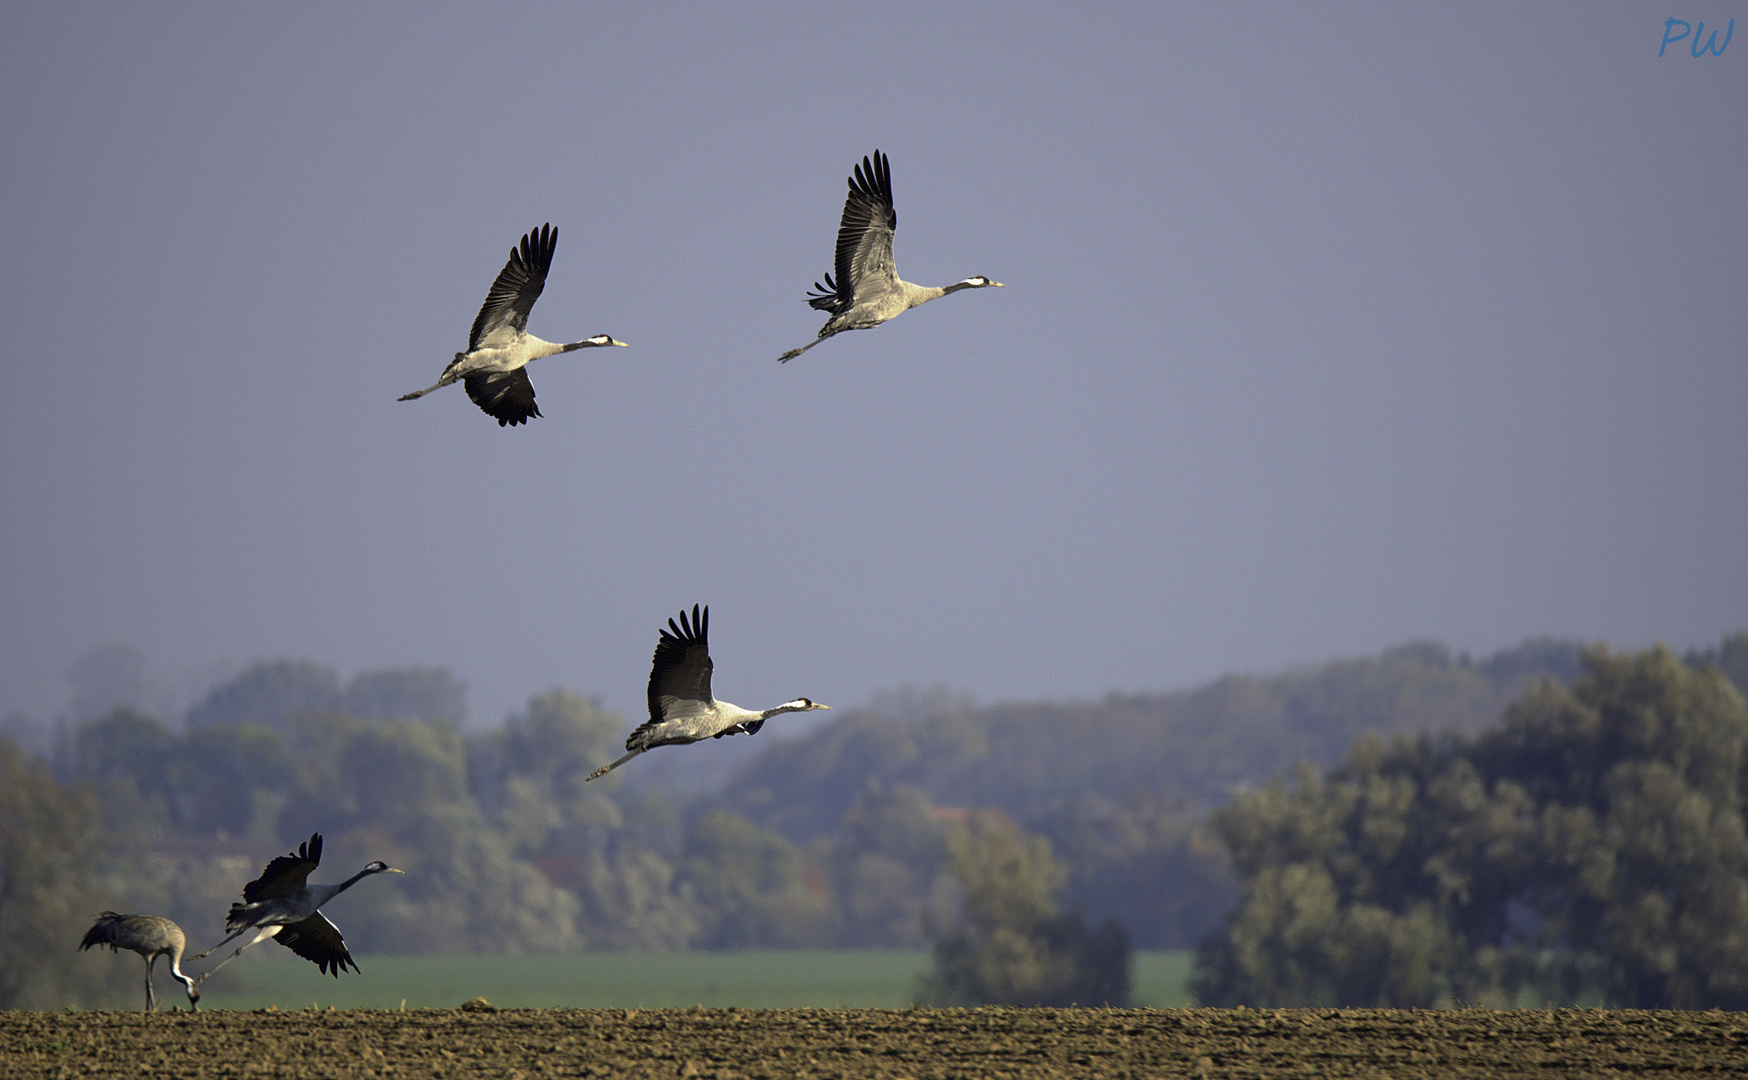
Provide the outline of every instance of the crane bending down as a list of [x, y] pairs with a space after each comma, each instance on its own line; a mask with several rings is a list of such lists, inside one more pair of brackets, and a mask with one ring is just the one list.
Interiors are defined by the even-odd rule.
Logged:
[[337, 978], [347, 966], [358, 971], [338, 928], [319, 911], [321, 906], [363, 878], [380, 873], [405, 873], [376, 860], [342, 883], [331, 885], [307, 885], [307, 877], [320, 863], [323, 840], [317, 832], [295, 852], [271, 860], [260, 877], [243, 888], [244, 903], [233, 903], [226, 919], [227, 938], [190, 959], [202, 959], [253, 928], [255, 936], [201, 976], [202, 982], [250, 947], [270, 937]]
[[96, 922], [86, 933], [79, 947], [79, 952], [95, 946], [109, 946], [113, 952], [124, 948], [137, 953], [147, 962], [146, 985], [146, 1012], [155, 1010], [153, 979], [156, 960], [160, 955], [168, 956], [171, 976], [184, 985], [192, 1008], [197, 1010], [200, 994], [197, 981], [182, 973], [180, 965], [186, 942], [184, 933], [176, 923], [163, 917], [105, 911], [98, 916]]
[[827, 705], [801, 697], [764, 711], [752, 711], [713, 698], [711, 688], [712, 663], [707, 645], [708, 609], [694, 605], [689, 622], [683, 608], [677, 625], [672, 618], [660, 632], [647, 691], [650, 719], [632, 732], [625, 744], [627, 754], [593, 772], [586, 780], [596, 779], [641, 753], [658, 746], [684, 744], [741, 733], [755, 734], [770, 717], [783, 713], [830, 709]]
[[531, 417], [541, 416], [525, 366], [535, 359], [588, 347], [627, 345], [603, 333], [571, 344], [547, 342], [525, 332], [529, 313], [542, 292], [556, 246], [558, 231], [549, 224], [525, 234], [494, 282], [474, 322], [466, 352], [457, 353], [436, 384], [397, 399], [412, 400], [460, 380], [470, 398], [486, 413], [498, 420], [499, 426], [524, 424]]
[[835, 254], [836, 280], [829, 272], [808, 296], [809, 306], [832, 314], [813, 342], [782, 354], [779, 363], [794, 359], [823, 340], [842, 331], [872, 328], [924, 302], [967, 288], [1004, 287], [1002, 283], [977, 275], [945, 287], [924, 287], [899, 279], [893, 260], [893, 244], [896, 222], [888, 159], [877, 149], [871, 160], [865, 156], [848, 180], [849, 190], [842, 216]]

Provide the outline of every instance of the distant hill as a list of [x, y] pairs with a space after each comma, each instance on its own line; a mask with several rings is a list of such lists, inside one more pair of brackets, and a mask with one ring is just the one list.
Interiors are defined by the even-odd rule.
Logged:
[[854, 710], [801, 736], [764, 743], [760, 754], [743, 763], [709, 805], [731, 809], [798, 842], [831, 832], [863, 791], [905, 785], [919, 789], [937, 806], [999, 807], [1022, 823], [1054, 819], [1090, 799], [1108, 804], [1165, 791], [1194, 804], [1208, 805], [1305, 761], [1324, 767], [1336, 761], [1357, 735], [1477, 730], [1498, 720], [1504, 706], [1538, 678], [1568, 681], [1580, 674], [1578, 643], [1537, 638], [1477, 661], [1435, 643], [1407, 644], [1368, 658], [1341, 660], [1271, 676], [1229, 675], [1200, 688], [1175, 693], [1117, 696], [1086, 703], [1006, 703], [977, 708], [943, 696], [898, 702], [909, 708]]

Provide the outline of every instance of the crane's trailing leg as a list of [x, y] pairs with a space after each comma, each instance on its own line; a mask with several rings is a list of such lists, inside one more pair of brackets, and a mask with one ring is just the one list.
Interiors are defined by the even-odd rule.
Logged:
[[402, 401], [417, 399], [443, 387], [458, 381], [460, 377], [457, 365], [462, 361], [464, 354], [456, 353], [453, 361], [438, 382], [431, 387], [404, 395], [397, 399]]
[[[218, 964], [200, 975], [196, 981], [197, 986], [236, 958], [253, 945], [276, 935], [282, 929], [280, 925], [260, 927], [255, 937], [236, 950]], [[193, 958], [198, 959], [221, 947], [225, 942]], [[240, 934], [254, 927], [246, 927]], [[227, 941], [239, 935], [232, 935]]]
[[252, 924], [241, 927], [213, 946], [189, 957], [190, 961], [203, 959], [222, 948], [226, 944], [247, 932], [253, 928]]
[[627, 753], [610, 763], [598, 769], [585, 778], [585, 782], [601, 777], [636, 756], [644, 752], [643, 748], [639, 748]]
[[821, 336], [814, 341], [802, 347], [794, 349], [788, 351], [778, 358], [778, 362], [785, 363], [802, 355], [821, 341], [825, 340], [825, 336]]

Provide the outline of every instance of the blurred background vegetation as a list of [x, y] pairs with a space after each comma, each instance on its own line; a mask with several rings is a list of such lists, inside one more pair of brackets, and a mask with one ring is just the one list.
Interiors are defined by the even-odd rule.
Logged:
[[367, 670], [343, 682], [332, 668], [301, 661], [260, 662], [224, 681], [178, 717], [155, 715], [128, 649], [96, 650], [74, 667], [70, 714], [47, 724], [17, 714], [0, 720], [0, 1007], [137, 1004], [139, 967], [72, 951], [93, 913], [106, 908], [168, 915], [185, 927], [193, 950], [220, 938], [225, 908], [266, 861], [317, 830], [326, 836], [324, 881], [381, 857], [409, 875], [349, 892], [332, 913], [356, 953], [446, 955], [758, 949], [933, 949], [934, 968], [917, 993], [928, 1002], [1123, 1003], [1129, 997], [1131, 949], [1196, 949], [1195, 994], [1206, 1004], [1327, 1005], [1588, 1002], [1640, 1006], [1748, 1008], [1748, 836], [1743, 828], [1748, 632], [1680, 658], [1665, 649], [1623, 654], [1541, 639], [1478, 660], [1426, 643], [1267, 677], [1234, 675], [1190, 691], [1071, 704], [973, 704], [944, 691], [901, 691], [813, 726], [656, 753], [591, 785], [582, 778], [615, 755], [633, 723], [564, 688], [540, 693], [495, 730], [468, 727], [465, 687], [445, 669]]

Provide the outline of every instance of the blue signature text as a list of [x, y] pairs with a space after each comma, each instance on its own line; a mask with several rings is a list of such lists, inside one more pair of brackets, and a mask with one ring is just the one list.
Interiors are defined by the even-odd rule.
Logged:
[[[1659, 57], [1663, 56], [1668, 45], [1692, 36], [1691, 53], [1692, 57], [1699, 58], [1709, 53], [1714, 56], [1721, 56], [1727, 47], [1733, 34], [1734, 19], [1730, 18], [1722, 46], [1717, 45], [1717, 34], [1715, 27], [1708, 40], [1702, 45], [1700, 35], [1704, 33], [1705, 25], [1703, 21], [1699, 22], [1697, 31], [1687, 21], [1671, 18], [1666, 21], [1664, 37], [1659, 49]], [[1673, 31], [1676, 26], [1682, 27], [1679, 32]]]

